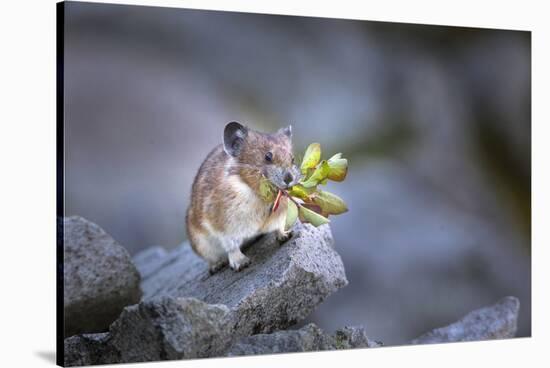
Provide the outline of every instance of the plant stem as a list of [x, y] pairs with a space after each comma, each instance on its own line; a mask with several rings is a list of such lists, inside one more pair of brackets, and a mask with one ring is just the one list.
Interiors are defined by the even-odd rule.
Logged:
[[281, 190], [282, 193], [293, 202], [296, 206], [301, 207], [301, 204], [298, 202], [291, 196], [289, 194], [286, 190]]

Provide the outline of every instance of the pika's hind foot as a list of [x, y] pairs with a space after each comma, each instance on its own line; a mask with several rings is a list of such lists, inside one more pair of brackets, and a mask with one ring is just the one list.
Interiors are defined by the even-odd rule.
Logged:
[[246, 256], [238, 249], [234, 251], [229, 253], [229, 263], [231, 268], [235, 271], [240, 271], [245, 268], [251, 263], [250, 259]]
[[281, 245], [287, 241], [291, 238], [293, 234], [291, 230], [287, 230], [289, 231], [277, 231], [276, 238], [277, 240]]

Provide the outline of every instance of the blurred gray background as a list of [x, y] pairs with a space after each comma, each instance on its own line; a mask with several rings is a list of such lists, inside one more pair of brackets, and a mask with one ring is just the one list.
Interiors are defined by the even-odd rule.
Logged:
[[323, 303], [309, 319], [329, 331], [345, 325], [364, 324], [372, 337], [390, 345], [403, 343], [430, 329], [452, 322], [471, 310], [492, 303], [505, 295], [516, 295], [522, 303], [518, 336], [531, 336], [531, 293], [530, 206], [531, 200], [530, 33], [388, 23], [82, 3], [66, 3], [65, 75], [66, 215], [78, 214], [98, 223], [133, 254], [146, 247], [158, 244], [170, 249], [185, 240], [184, 218], [193, 177], [206, 154], [221, 141], [222, 129], [228, 121], [237, 120], [259, 130], [271, 131], [292, 123], [295, 149], [300, 156], [310, 142], [321, 142], [325, 157], [341, 151], [351, 162], [346, 182], [330, 184], [328, 189], [345, 198], [351, 211], [331, 220], [336, 246], [343, 259], [350, 284]]

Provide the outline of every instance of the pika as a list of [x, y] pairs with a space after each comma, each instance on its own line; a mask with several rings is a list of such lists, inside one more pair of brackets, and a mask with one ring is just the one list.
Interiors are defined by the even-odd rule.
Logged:
[[228, 263], [233, 270], [238, 271], [249, 265], [250, 259], [241, 252], [241, 246], [249, 240], [263, 234], [275, 232], [278, 241], [283, 242], [289, 239], [290, 232], [284, 230], [287, 210], [287, 198], [283, 196], [278, 207], [273, 211], [273, 203], [268, 203], [261, 198], [259, 190], [262, 178], [266, 178], [278, 189], [287, 189], [296, 184], [300, 178], [300, 172], [294, 161], [292, 150], [292, 130], [291, 125], [272, 134], [255, 131], [244, 126], [237, 122], [230, 122], [225, 126], [223, 134], [223, 143], [214, 148], [208, 155], [200, 167], [193, 183], [190, 205], [187, 211], [186, 220], [188, 238], [194, 251], [209, 263], [210, 273], [215, 273]]

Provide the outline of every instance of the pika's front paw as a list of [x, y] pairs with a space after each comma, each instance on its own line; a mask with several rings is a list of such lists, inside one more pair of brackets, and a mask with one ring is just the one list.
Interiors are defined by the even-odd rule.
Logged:
[[291, 238], [293, 234], [291, 230], [287, 230], [289, 231], [278, 231], [276, 235], [276, 237], [277, 241], [281, 244], [287, 241]]
[[249, 258], [239, 251], [238, 253], [233, 253], [229, 255], [229, 263], [231, 268], [235, 271], [240, 271], [248, 266], [251, 262]]

